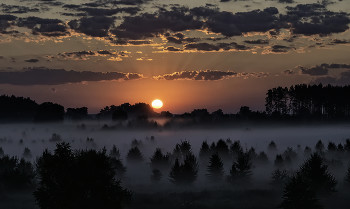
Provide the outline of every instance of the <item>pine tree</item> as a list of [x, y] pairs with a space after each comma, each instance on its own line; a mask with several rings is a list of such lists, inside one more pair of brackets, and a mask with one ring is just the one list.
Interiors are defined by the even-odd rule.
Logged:
[[200, 149], [199, 156], [200, 160], [205, 161], [207, 161], [208, 157], [209, 159], [210, 152], [210, 148], [207, 142], [208, 141], [203, 141]]
[[284, 198], [280, 207], [284, 209], [322, 209], [322, 207], [316, 197], [316, 194], [314, 190], [313, 190], [305, 179], [298, 175], [292, 177], [290, 181], [286, 184], [282, 198]]
[[223, 176], [224, 172], [223, 165], [223, 163], [218, 153], [216, 153], [212, 155], [209, 160], [209, 164], [207, 168], [208, 173], [207, 174], [208, 178], [213, 181], [221, 180]]
[[138, 147], [134, 147], [130, 149], [127, 155], [127, 161], [132, 163], [139, 162], [143, 161], [143, 157]]
[[151, 168], [153, 169], [157, 169], [162, 170], [168, 168], [169, 164], [169, 155], [164, 155], [161, 150], [160, 148], [157, 148], [153, 155], [150, 159], [151, 163]]
[[111, 155], [109, 156], [117, 159], [120, 159], [120, 152], [118, 148], [117, 149], [116, 145], [113, 145], [112, 149], [111, 150], [109, 155]]
[[196, 180], [198, 171], [198, 165], [196, 157], [192, 154], [191, 153], [187, 155], [186, 156], [183, 163], [181, 164], [180, 164], [178, 159], [175, 160], [175, 163], [171, 170], [169, 175], [170, 179], [170, 181], [174, 183], [175, 184], [190, 184], [194, 182]]
[[243, 153], [238, 156], [237, 160], [233, 163], [230, 171], [230, 175], [228, 177], [228, 181], [233, 182], [231, 183], [242, 181], [248, 181], [252, 173], [251, 169], [252, 167], [252, 165], [250, 157], [248, 153]]

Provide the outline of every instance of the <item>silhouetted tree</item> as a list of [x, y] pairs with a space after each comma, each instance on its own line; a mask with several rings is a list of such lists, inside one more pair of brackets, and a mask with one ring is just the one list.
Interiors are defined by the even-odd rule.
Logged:
[[67, 108], [66, 115], [67, 118], [73, 120], [82, 120], [87, 118], [88, 114], [88, 108], [86, 107], [83, 107], [79, 108]]
[[319, 154], [315, 153], [311, 155], [311, 156], [300, 168], [296, 175], [301, 175], [303, 179], [308, 182], [309, 185], [316, 193], [321, 192], [331, 192], [335, 191], [335, 187], [337, 183], [333, 175], [330, 174], [328, 170], [328, 166], [324, 164], [324, 160]]
[[243, 153], [243, 149], [240, 143], [240, 141], [234, 141], [234, 143], [230, 146], [230, 150], [231, 154], [235, 160], [239, 155], [241, 155]]
[[210, 149], [209, 145], [208, 145], [207, 141], [203, 141], [200, 149], [199, 156], [200, 160], [203, 161], [207, 161], [210, 155], [211, 150]]
[[32, 154], [30, 149], [26, 147], [24, 149], [23, 156], [22, 154], [23, 158], [32, 158]]
[[22, 120], [32, 121], [37, 111], [38, 105], [35, 101], [31, 100], [30, 98], [16, 97], [14, 95], [10, 96], [5, 95], [1, 95], [0, 98], [0, 119], [6, 121], [12, 120], [15, 121], [24, 121]]
[[284, 166], [284, 160], [282, 156], [282, 155], [277, 154], [275, 159], [274, 164], [276, 167], [280, 167]]
[[49, 102], [45, 102], [45, 103], [40, 104], [37, 109], [37, 111], [35, 117], [35, 121], [40, 122], [49, 122], [62, 121], [64, 118], [65, 113], [64, 108], [63, 106]]
[[143, 157], [138, 147], [137, 146], [132, 148], [128, 151], [127, 157], [127, 161], [132, 163], [139, 162], [143, 161]]
[[316, 144], [315, 146], [315, 150], [319, 153], [323, 153], [325, 148], [323, 143], [320, 139]]
[[115, 170], [116, 176], [118, 179], [122, 179], [124, 177], [124, 173], [125, 174], [127, 169], [122, 162], [121, 159], [114, 157], [110, 156], [110, 158], [111, 164], [113, 169]]
[[349, 186], [350, 184], [350, 165], [349, 165], [346, 172], [345, 181]]
[[37, 170], [39, 177], [39, 183], [38, 187], [34, 193], [35, 198], [38, 204], [41, 209], [75, 209], [80, 208], [91, 209], [102, 208], [100, 209], [117, 208], [121, 208], [130, 199], [131, 193], [120, 186], [120, 182], [115, 180], [115, 173], [110, 159], [106, 154], [106, 150], [99, 151], [93, 150], [88, 150], [72, 151], [69, 144], [65, 143], [56, 144], [56, 148], [53, 154], [45, 150], [37, 162]]
[[160, 148], [157, 148], [153, 155], [150, 159], [151, 163], [151, 166], [152, 170], [163, 170], [169, 167], [170, 160], [170, 156], [167, 154], [163, 154]]
[[331, 142], [329, 142], [327, 148], [328, 152], [336, 152], [337, 151], [337, 147], [335, 143]]
[[252, 167], [252, 165], [250, 157], [248, 153], [243, 153], [241, 154], [240, 154], [235, 162], [233, 162], [230, 172], [230, 174], [228, 177], [228, 181], [232, 183], [248, 181], [252, 173], [251, 169]]
[[304, 150], [304, 154], [307, 158], [308, 157], [312, 154], [312, 151], [310, 147], [306, 146]]
[[271, 178], [272, 178], [272, 182], [270, 182], [274, 185], [281, 185], [286, 183], [289, 179], [289, 178], [287, 170], [283, 169], [275, 169], [277, 170], [273, 171]]
[[157, 169], [153, 169], [152, 171], [151, 180], [154, 182], [159, 182], [161, 180], [162, 176], [162, 175], [161, 171]]
[[0, 157], [3, 157], [4, 155], [4, 151], [2, 147], [0, 147]]
[[58, 142], [61, 142], [62, 140], [62, 138], [59, 134], [53, 133], [50, 139], [48, 140], [51, 142], [56, 142], [54, 143]]
[[291, 161], [288, 163], [290, 163], [294, 160], [296, 160], [298, 155], [297, 152], [294, 151], [293, 148], [289, 147], [286, 147], [288, 148], [284, 151], [283, 156], [286, 162]]
[[260, 152], [256, 159], [257, 162], [263, 164], [267, 164], [269, 162], [267, 154], [264, 152]]
[[286, 184], [283, 195], [283, 199], [282, 203], [280, 207], [284, 209], [321, 209], [323, 208], [316, 197], [316, 193], [315, 192], [310, 186], [306, 180], [297, 175], [298, 176], [293, 176], [287, 184]]
[[212, 154], [209, 160], [209, 164], [207, 168], [208, 173], [207, 174], [208, 178], [213, 181], [216, 181], [221, 180], [224, 174], [223, 163], [218, 153], [213, 153], [215, 154]]
[[211, 150], [212, 152], [216, 152], [222, 157], [220, 158], [227, 159], [229, 156], [229, 152], [230, 154], [229, 148], [225, 141], [221, 139], [216, 143], [216, 145], [215, 150]]
[[273, 141], [271, 141], [268, 146], [268, 150], [272, 152], [273, 152], [277, 151], [277, 146], [275, 142]]
[[169, 173], [170, 181], [176, 184], [190, 184], [194, 182], [196, 180], [198, 171], [198, 164], [196, 158], [193, 154], [189, 154], [185, 156], [184, 163], [180, 164], [178, 159], [175, 160], [175, 163], [171, 170], [170, 175]]
[[112, 149], [110, 151], [110, 155], [109, 153], [110, 157], [112, 157], [118, 159], [120, 159], [120, 152], [116, 145], [113, 145]]
[[19, 160], [18, 158], [5, 155], [6, 156], [0, 157], [0, 190], [3, 186], [4, 189], [9, 190], [16, 189], [14, 190], [21, 189], [25, 189], [32, 188], [34, 185], [34, 181], [35, 173], [33, 167], [31, 163], [26, 161], [23, 159]]

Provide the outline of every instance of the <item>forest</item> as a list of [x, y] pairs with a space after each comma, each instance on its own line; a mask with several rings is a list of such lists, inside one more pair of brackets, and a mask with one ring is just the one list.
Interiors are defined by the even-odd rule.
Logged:
[[[36, 157], [29, 148], [25, 147], [21, 156], [12, 156], [6, 153], [6, 149], [0, 148], [0, 207], [5, 208], [21, 208], [20, 202], [14, 203], [22, 195], [28, 199], [21, 200], [29, 204], [27, 208], [55, 209], [64, 208], [164, 208], [241, 208], [281, 208], [288, 209], [303, 208], [307, 209], [316, 208], [347, 208], [349, 203], [347, 194], [350, 190], [350, 138], [341, 143], [336, 143], [331, 141], [326, 144], [320, 140], [312, 147], [300, 145], [281, 149], [275, 141], [270, 141], [263, 151], [256, 151], [258, 148], [245, 146], [239, 140], [221, 139], [212, 142], [202, 141], [198, 153], [193, 152], [193, 147], [189, 141], [183, 140], [177, 143], [169, 153], [165, 148], [156, 147], [149, 156], [142, 153], [158, 140], [153, 136], [144, 140], [135, 139], [131, 141], [125, 156], [121, 156], [121, 150], [114, 144], [110, 149], [100, 148], [73, 149], [71, 144], [57, 134], [53, 134], [47, 142], [56, 146], [52, 151], [46, 149]], [[92, 138], [87, 138], [85, 143], [93, 145], [96, 141]], [[3, 138], [0, 145], [5, 145], [10, 142]], [[138, 179], [143, 179], [142, 184]]]

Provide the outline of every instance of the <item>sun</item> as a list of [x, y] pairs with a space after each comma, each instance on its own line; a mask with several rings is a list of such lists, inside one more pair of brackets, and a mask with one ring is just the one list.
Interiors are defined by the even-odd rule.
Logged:
[[163, 102], [161, 100], [157, 99], [156, 99], [152, 101], [152, 107], [156, 109], [158, 109], [162, 107], [163, 106]]

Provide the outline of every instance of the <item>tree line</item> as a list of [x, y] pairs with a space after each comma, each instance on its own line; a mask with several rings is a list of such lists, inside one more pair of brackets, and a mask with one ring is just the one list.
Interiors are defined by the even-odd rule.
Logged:
[[334, 118], [349, 118], [350, 114], [350, 86], [335, 86], [329, 85], [323, 86], [322, 84], [316, 85], [311, 85], [301, 84], [288, 87], [278, 87], [270, 89], [267, 92], [265, 101], [266, 113], [270, 115], [280, 116], [287, 115], [299, 117], [311, 117]]

